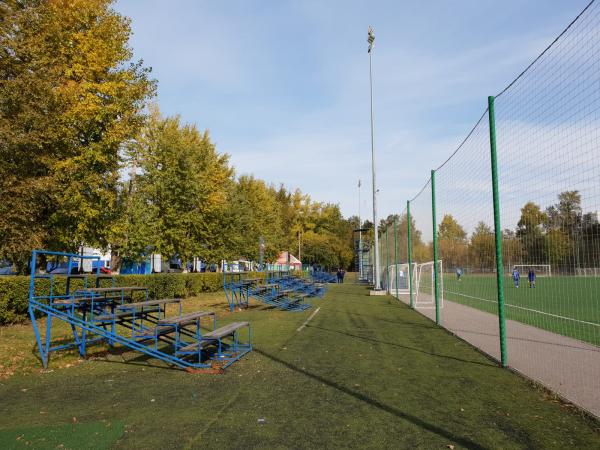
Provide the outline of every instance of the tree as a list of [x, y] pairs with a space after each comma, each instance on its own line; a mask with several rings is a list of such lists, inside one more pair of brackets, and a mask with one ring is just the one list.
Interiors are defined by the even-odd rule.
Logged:
[[471, 266], [481, 272], [492, 271], [495, 266], [495, 241], [494, 234], [491, 228], [482, 221], [480, 221], [471, 236], [469, 249]]
[[464, 242], [466, 238], [466, 233], [462, 227], [458, 223], [451, 214], [445, 214], [442, 219], [441, 223], [438, 227], [438, 238], [457, 242]]
[[179, 117], [162, 117], [156, 108], [146, 106], [153, 94], [156, 86], [141, 62], [130, 63], [133, 54], [127, 43], [131, 33], [129, 21], [111, 9], [112, 0], [8, 0], [0, 3], [0, 258], [12, 259], [23, 271], [33, 246], [73, 252], [82, 244], [111, 249], [115, 256], [139, 259], [151, 252], [161, 252], [166, 258], [177, 255], [185, 260], [195, 256], [211, 261], [244, 257], [257, 259], [259, 237], [265, 238], [269, 260], [283, 250], [295, 251], [301, 235], [317, 258], [316, 242], [332, 247], [321, 255], [332, 264], [348, 267], [352, 259], [352, 223], [343, 218], [338, 205], [313, 201], [299, 190], [289, 191], [282, 185], [278, 189], [246, 175], [235, 179], [226, 154], [218, 154], [207, 132], [200, 132], [196, 126], [182, 123]]
[[227, 206], [227, 194], [233, 181], [233, 170], [229, 167], [227, 154], [218, 154], [207, 132], [200, 132], [195, 125], [181, 124], [179, 116], [163, 118], [157, 108], [152, 108], [148, 122], [130, 150], [140, 172], [136, 177], [125, 219], [127, 223], [125, 235], [117, 236], [118, 248], [122, 249], [123, 256], [134, 257], [139, 254], [141, 241], [130, 236], [145, 236], [147, 247], [167, 257], [178, 256], [184, 260], [199, 257], [206, 259], [215, 259], [223, 254], [223, 239], [222, 220]]
[[516, 235], [521, 242], [523, 247], [526, 259], [528, 263], [539, 263], [546, 264], [543, 253], [544, 239], [543, 233], [544, 228], [548, 222], [548, 216], [542, 211], [538, 205], [532, 202], [527, 202], [521, 209], [521, 216], [517, 226], [517, 230]]
[[502, 249], [503, 263], [505, 267], [512, 268], [516, 264], [523, 263], [524, 249], [521, 240], [516, 237], [516, 233], [512, 230], [507, 229], [502, 232]]
[[303, 237], [303, 259], [307, 264], [317, 263], [331, 269], [350, 266], [352, 259], [352, 251], [342, 239], [330, 233], [316, 233], [312, 231], [308, 231]]
[[567, 191], [563, 192], [558, 195], [558, 203], [547, 208], [546, 213], [548, 219], [546, 223], [547, 228], [551, 230], [560, 230], [568, 235], [572, 240], [580, 233], [582, 219], [581, 196], [578, 191], [574, 191]]
[[451, 214], [445, 214], [438, 228], [438, 232], [439, 258], [444, 261], [444, 265], [448, 268], [454, 268], [464, 266], [467, 261], [468, 248], [467, 247], [466, 233], [462, 227], [458, 223]]
[[413, 262], [421, 263], [431, 261], [433, 260], [433, 247], [432, 242], [423, 242], [422, 237], [422, 232], [418, 229], [414, 216], [411, 216], [411, 234], [412, 254], [412, 258]]
[[223, 223], [222, 232], [225, 236], [226, 243], [222, 257], [226, 259], [236, 259], [243, 257], [253, 260], [258, 260], [259, 252], [259, 241], [262, 236], [265, 243], [264, 261], [274, 261], [286, 244], [286, 235], [283, 229], [283, 221], [281, 203], [277, 200], [280, 193], [272, 186], [268, 186], [263, 180], [258, 180], [251, 176], [241, 176], [233, 186]]
[[396, 233], [398, 228], [399, 216], [395, 214], [391, 214], [386, 218], [380, 220], [380, 224], [378, 229], [379, 233], [379, 244], [381, 251], [379, 256], [381, 264], [384, 268], [385, 272], [385, 266], [389, 263], [390, 265], [394, 263], [394, 258], [397, 254], [397, 249], [395, 249], [395, 245], [399, 239], [394, 240], [394, 221], [396, 221]]
[[596, 267], [600, 266], [600, 225], [597, 213], [588, 213], [582, 216], [581, 234], [581, 238], [577, 240], [577, 245], [576, 252], [578, 262], [580, 267]]
[[0, 162], [0, 256], [9, 258], [23, 267], [33, 246], [73, 251], [83, 242], [96, 246], [106, 247], [116, 208], [119, 173], [119, 153], [122, 144], [134, 136], [144, 120], [143, 110], [146, 99], [154, 93], [154, 82], [149, 79], [149, 69], [145, 69], [140, 62], [129, 63], [133, 54], [127, 43], [131, 33], [129, 21], [111, 9], [111, 0], [11, 0], [0, 4]]
[[568, 235], [564, 231], [554, 229], [549, 231], [545, 237], [544, 246], [544, 256], [546, 263], [559, 266], [565, 263], [571, 249], [571, 243]]

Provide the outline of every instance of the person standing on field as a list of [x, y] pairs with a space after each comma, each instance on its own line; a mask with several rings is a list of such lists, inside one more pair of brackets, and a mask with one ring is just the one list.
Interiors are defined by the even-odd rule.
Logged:
[[536, 276], [534, 270], [531, 268], [530, 267], [528, 274], [529, 287], [531, 288], [535, 288], [535, 284]]
[[519, 288], [520, 274], [516, 267], [513, 270], [512, 276], [515, 288]]

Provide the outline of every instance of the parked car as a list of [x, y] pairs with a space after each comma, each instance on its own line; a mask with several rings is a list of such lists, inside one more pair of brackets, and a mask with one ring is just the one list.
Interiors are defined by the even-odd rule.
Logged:
[[4, 260], [0, 260], [0, 275], [16, 275], [15, 269], [13, 265], [8, 261]]

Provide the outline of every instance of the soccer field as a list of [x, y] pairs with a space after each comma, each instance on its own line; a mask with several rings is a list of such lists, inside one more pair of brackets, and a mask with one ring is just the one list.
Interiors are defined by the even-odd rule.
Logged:
[[[505, 289], [506, 319], [517, 321], [566, 336], [571, 337], [600, 346], [600, 279], [593, 278], [566, 276], [538, 277], [536, 281], [536, 289], [529, 288], [526, 277], [522, 277], [519, 289], [515, 288], [511, 276], [506, 276], [505, 281]], [[454, 275], [446, 274], [444, 278], [444, 299], [456, 302], [488, 312], [497, 314], [496, 284], [494, 275], [464, 275], [459, 283]]]

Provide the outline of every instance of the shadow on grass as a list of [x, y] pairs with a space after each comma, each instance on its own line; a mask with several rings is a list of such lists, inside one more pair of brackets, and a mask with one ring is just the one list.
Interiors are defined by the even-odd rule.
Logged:
[[274, 355], [259, 349], [255, 348], [254, 351], [292, 370], [333, 388], [340, 392], [350, 396], [354, 398], [411, 423], [423, 429], [470, 449], [486, 449], [486, 448], [467, 438], [455, 435], [449, 431], [428, 422], [420, 418], [389, 405], [348, 388], [314, 373], [308, 371], [293, 364], [283, 360]]
[[447, 355], [442, 355], [435, 353], [425, 351], [421, 349], [400, 344], [380, 340], [368, 337], [358, 335], [346, 332], [322, 327], [315, 325], [308, 324], [306, 328], [313, 328], [322, 330], [328, 332], [335, 333], [366, 341], [387, 345], [407, 350], [409, 350], [440, 358], [451, 359], [459, 362], [477, 365], [494, 368], [498, 368], [495, 364], [469, 360]]
[[372, 315], [352, 312], [341, 310], [327, 308], [327, 312], [331, 312], [349, 315], [354, 316], [359, 316], [383, 322], [390, 323], [396, 325], [400, 325], [408, 327], [424, 328], [429, 329], [436, 329], [437, 327], [433, 322], [429, 323], [418, 323], [410, 321], [404, 320], [391, 320], [383, 318], [379, 316]]

